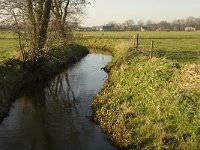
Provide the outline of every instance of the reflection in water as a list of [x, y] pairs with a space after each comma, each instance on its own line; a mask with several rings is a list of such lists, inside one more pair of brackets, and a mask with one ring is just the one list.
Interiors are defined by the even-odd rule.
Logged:
[[91, 109], [90, 107], [92, 99], [100, 90], [106, 77], [106, 73], [100, 69], [105, 66], [106, 63], [111, 60], [111, 57], [97, 54], [90, 54], [84, 58], [84, 59], [56, 77], [48, 83], [42, 83], [30, 86], [23, 90], [21, 95], [12, 106], [9, 115], [0, 125], [0, 150], [65, 150], [104, 149], [114, 149], [106, 140], [104, 135], [103, 135], [98, 127], [88, 120], [87, 116], [91, 115]]

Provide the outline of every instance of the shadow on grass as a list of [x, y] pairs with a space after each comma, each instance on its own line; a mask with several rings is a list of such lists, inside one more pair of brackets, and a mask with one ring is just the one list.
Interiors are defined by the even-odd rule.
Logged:
[[0, 64], [0, 123], [2, 118], [5, 114], [6, 114], [9, 108], [10, 104], [11, 103], [7, 100], [10, 99], [10, 94], [8, 93], [12, 92], [11, 93], [15, 91], [19, 85], [20, 81], [18, 80], [22, 80], [22, 76], [23, 72], [19, 69], [20, 67], [21, 62], [19, 60], [11, 59]]
[[168, 59], [175, 60], [181, 63], [185, 63], [183, 64], [188, 63], [186, 64], [191, 63], [200, 63], [200, 52], [196, 51], [170, 51], [158, 50], [160, 51], [155, 51], [154, 54], [154, 56], [159, 57], [164, 57]]
[[20, 68], [20, 67], [22, 63], [21, 61], [14, 59], [10, 59], [6, 61], [1, 64], [0, 65], [0, 89], [3, 85], [4, 86], [8, 84], [14, 80], [12, 79], [16, 79], [16, 77], [17, 77], [19, 76], [17, 75], [21, 73]]

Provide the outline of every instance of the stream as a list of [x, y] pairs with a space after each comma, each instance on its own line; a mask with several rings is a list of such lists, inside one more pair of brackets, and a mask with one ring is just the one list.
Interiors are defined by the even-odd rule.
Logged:
[[13, 103], [10, 109], [9, 115], [4, 119], [0, 125], [0, 150], [111, 150], [115, 149], [107, 140], [105, 135], [104, 135], [99, 127], [90, 121], [89, 117], [92, 114], [91, 105], [93, 97], [100, 91], [108, 75], [101, 68], [105, 66], [112, 59], [110, 55], [92, 54], [88, 54], [86, 57], [52, 79], [51, 81], [33, 84], [27, 86], [22, 89], [19, 95]]

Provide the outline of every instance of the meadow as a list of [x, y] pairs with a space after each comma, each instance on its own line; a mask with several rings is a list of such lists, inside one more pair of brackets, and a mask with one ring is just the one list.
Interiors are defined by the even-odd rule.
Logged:
[[10, 32], [0, 32], [0, 65], [3, 61], [7, 61], [6, 60], [14, 58], [16, 55], [17, 54], [18, 42], [16, 35]]
[[76, 33], [76, 37], [79, 38], [82, 43], [92, 48], [93, 47], [92, 45], [96, 46], [97, 45], [101, 48], [110, 49], [114, 45], [117, 43], [123, 43], [124, 41], [128, 41], [134, 45], [134, 35], [138, 34], [139, 33], [139, 50], [149, 52], [151, 49], [151, 41], [154, 41], [153, 53], [156, 55], [170, 59], [176, 60], [182, 63], [199, 63], [200, 51], [200, 32], [83, 32]]
[[[151, 42], [153, 39], [154, 43], [153, 54], [161, 56], [167, 58], [176, 60], [182, 63], [199, 63], [200, 51], [200, 32], [75, 32], [75, 38], [77, 38], [79, 43], [86, 45], [92, 48], [97, 48], [109, 50], [118, 43], [122, 43], [128, 41], [134, 45], [134, 35], [139, 34], [139, 46], [140, 50], [147, 51], [147, 52], [151, 50]], [[0, 32], [0, 62], [15, 57], [18, 49], [18, 43], [17, 36], [11, 32]]]

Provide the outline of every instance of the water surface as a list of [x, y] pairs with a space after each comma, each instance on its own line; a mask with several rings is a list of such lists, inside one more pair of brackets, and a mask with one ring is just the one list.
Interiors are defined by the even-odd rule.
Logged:
[[104, 150], [102, 149], [110, 150], [114, 149], [109, 143], [104, 135], [98, 127], [93, 122], [89, 121], [89, 117], [92, 113], [91, 108], [91, 102], [93, 97], [100, 91], [107, 76], [107, 75], [101, 68], [105, 66], [111, 60], [111, 56], [96, 54], [89, 54], [79, 62], [57, 76], [49, 82], [39, 83], [25, 87], [22, 91], [20, 95], [12, 105], [8, 117], [6, 117], [0, 125], [0, 150]]

